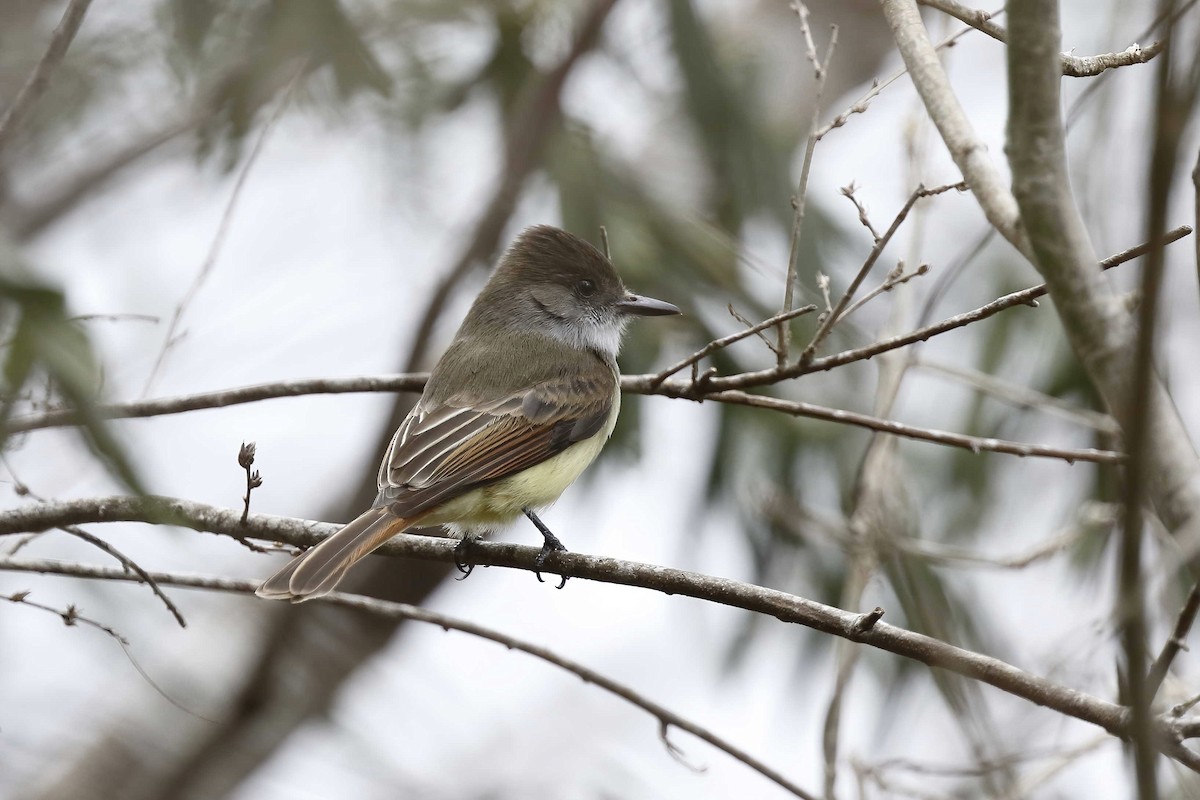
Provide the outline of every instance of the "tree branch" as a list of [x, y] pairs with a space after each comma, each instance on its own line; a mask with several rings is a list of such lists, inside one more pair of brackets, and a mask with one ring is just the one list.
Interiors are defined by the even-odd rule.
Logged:
[[3, 150], [28, 112], [48, 88], [54, 74], [62, 62], [83, 21], [92, 0], [71, 0], [53, 33], [47, 49], [0, 120], [0, 150]]
[[1029, 244], [1021, 225], [1020, 212], [1006, 182], [987, 156], [986, 148], [977, 136], [952, 90], [948, 79], [922, 21], [916, 0], [881, 0], [881, 5], [899, 50], [921, 99], [967, 184], [989, 221], [1018, 251], [1030, 258]]
[[[1069, 77], [1093, 77], [1109, 69], [1145, 63], [1159, 55], [1165, 46], [1163, 41], [1157, 41], [1144, 48], [1135, 43], [1120, 53], [1107, 53], [1090, 56], [1075, 56], [1068, 53], [1058, 53], [1062, 74]], [[961, 21], [1000, 42], [1007, 43], [1008, 35], [1004, 27], [992, 21], [991, 14], [982, 10], [969, 8], [954, 0], [917, 0], [918, 4], [937, 9]]]
[[[695, 598], [759, 613], [858, 642], [986, 683], [1006, 692], [1101, 727], [1118, 736], [1124, 736], [1128, 713], [1120, 706], [1035, 676], [1005, 662], [882, 622], [866, 628], [859, 623], [863, 616], [775, 590], [727, 579], [658, 566], [570, 552], [553, 554], [540, 568], [542, 572], [631, 586]], [[301, 546], [313, 546], [338, 529], [334, 524], [254, 514], [242, 525], [238, 511], [167, 497], [108, 497], [37, 505], [0, 512], [0, 535], [40, 530], [65, 524], [134, 521], [176, 525], [231, 536], [244, 535]], [[456, 540], [401, 533], [377, 550], [380, 554], [449, 563], [455, 559]], [[494, 542], [480, 542], [468, 552], [473, 564], [537, 571], [539, 548]], [[0, 559], [0, 569], [71, 574], [70, 566], [54, 562]], [[112, 570], [130, 581], [137, 578]], [[151, 573], [163, 585], [171, 583]]]
[[[814, 796], [749, 754], [703, 727], [669, 710], [629, 687], [577, 662], [557, 654], [551, 650], [499, 632], [481, 625], [408, 604], [386, 601], [359, 595], [336, 592], [316, 599], [321, 602], [354, 609], [395, 620], [410, 620], [430, 624], [446, 630], [454, 630], [500, 644], [508, 649], [522, 652], [560, 668], [646, 711], [656, 718], [662, 728], [674, 727], [693, 735], [741, 762], [802, 800], [817, 800]], [[0, 569], [112, 581], [135, 581], [139, 579], [117, 570], [67, 562], [40, 561], [13, 562], [0, 559]], [[160, 583], [177, 587], [221, 591], [252, 596], [257, 584], [250, 581], [214, 576], [174, 573], [154, 573], [152, 577]]]

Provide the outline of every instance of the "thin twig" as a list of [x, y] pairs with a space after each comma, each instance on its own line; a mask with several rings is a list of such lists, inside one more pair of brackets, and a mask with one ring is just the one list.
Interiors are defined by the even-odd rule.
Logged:
[[853, 303], [840, 315], [840, 319], [845, 319], [879, 295], [890, 291], [896, 287], [906, 283], [914, 278], [926, 275], [930, 270], [929, 264], [922, 264], [910, 271], [905, 271], [902, 260], [886, 277], [880, 284]]
[[[805, 41], [806, 54], [814, 69], [815, 84], [809, 136], [807, 142], [796, 194], [793, 199], [794, 216], [789, 247], [789, 255], [781, 313], [787, 314], [793, 308], [795, 287], [799, 264], [801, 236], [805, 214], [808, 184], [813, 156], [818, 137], [821, 101], [829, 71], [829, 66], [837, 44], [838, 30], [837, 25], [831, 26], [831, 38], [823, 61], [819, 58], [809, 24], [809, 12], [807, 6], [799, 0], [795, 0], [791, 7], [799, 15], [801, 31]], [[777, 340], [777, 364], [780, 368], [788, 362], [791, 340], [791, 327], [780, 321]]]
[[[832, 131], [845, 125], [853, 115], [865, 113], [871, 101], [885, 89], [908, 73], [908, 68], [906, 65], [882, 80], [875, 79], [869, 89], [846, 109], [837, 115], [826, 125], [818, 130], [817, 135], [818, 141]], [[939, 51], [954, 44], [958, 39], [974, 30], [972, 27], [966, 27], [947, 37], [934, 46]]]
[[848, 185], [841, 188], [840, 193], [845, 197], [850, 200], [857, 210], [859, 222], [871, 233], [873, 243], [877, 243], [881, 237], [870, 221], [869, 216], [865, 207], [858, 198], [856, 193], [858, 187], [852, 182]]
[[187, 628], [186, 621], [176, 605], [163, 591], [145, 569], [141, 567], [138, 563], [111, 544], [74, 525], [64, 525], [58, 527], [63, 531], [92, 545], [116, 559], [125, 569], [138, 575], [141, 579], [162, 602], [175, 619], [181, 628]]
[[47, 49], [8, 108], [0, 119], [0, 152], [5, 147], [23, 119], [49, 86], [54, 74], [61, 64], [82, 23], [92, 0], [71, 0], [53, 33]]
[[668, 378], [683, 369], [697, 363], [714, 352], [779, 324], [816, 310], [816, 305], [810, 305], [777, 314], [763, 321], [738, 332], [712, 341], [704, 347], [651, 377], [649, 386], [656, 387]]
[[[868, 345], [828, 356], [815, 358], [807, 365], [796, 363], [782, 370], [775, 368], [712, 378], [707, 385], [713, 391], [750, 388], [774, 384], [786, 379], [823, 371], [871, 358], [882, 353], [920, 341], [989, 318], [995, 314], [1018, 305], [1037, 306], [1036, 299], [1048, 293], [1045, 283], [1001, 297], [979, 308], [915, 330], [903, 335], [887, 338]], [[1100, 267], [1106, 270], [1146, 254], [1151, 247], [1147, 242], [1136, 246], [1098, 262]], [[625, 391], [646, 392], [649, 376], [624, 376], [622, 386]], [[1170, 231], [1163, 240], [1166, 245], [1192, 233], [1192, 227], [1184, 225]]]
[[1027, 457], [1032, 456], [1059, 459], [1069, 462], [1122, 463], [1125, 459], [1124, 453], [1090, 448], [1080, 449], [1060, 448], [1036, 444], [1028, 444], [992, 438], [972, 436], [910, 425], [861, 413], [733, 390], [696, 394], [689, 384], [673, 381], [662, 384], [657, 391], [648, 393], [701, 401], [713, 401], [773, 410], [791, 415], [852, 425], [879, 432], [966, 449], [975, 453], [994, 452]]
[[880, 256], [918, 200], [927, 197], [935, 196], [951, 190], [962, 190], [966, 187], [963, 181], [927, 189], [922, 184], [912, 192], [883, 235], [877, 238], [872, 248], [860, 269], [839, 300], [837, 306], [829, 313], [825, 315], [809, 343], [801, 354], [800, 364], [808, 364], [812, 362], [816, 350], [841, 318], [850, 302]]
[[[0, 595], [0, 598], [16, 604], [24, 605], [51, 613], [59, 617], [66, 626], [73, 627], [81, 623], [88, 626], [101, 631], [124, 646], [129, 644], [128, 640], [111, 627], [82, 615], [74, 604], [70, 604], [64, 610], [32, 601], [28, 599], [30, 592], [26, 590], [7, 595]], [[114, 575], [122, 575], [126, 573], [112, 571]]]
[[1007, 403], [1023, 408], [1027, 408], [1111, 435], [1120, 435], [1120, 427], [1109, 414], [1079, 407], [1058, 398], [1017, 383], [1003, 380], [987, 373], [972, 369], [934, 362], [918, 357], [913, 360], [914, 366], [960, 380], [971, 387]]
[[[271, 399], [326, 394], [386, 392], [422, 392], [428, 373], [407, 374], [331, 379], [303, 379], [253, 385], [196, 394], [118, 404], [96, 406], [94, 412], [105, 419], [146, 418], [209, 409], [214, 409]], [[20, 416], [9, 421], [7, 428], [11, 434], [46, 428], [79, 425], [78, 413], [70, 409], [55, 409], [39, 413]]]
[[301, 77], [307, 68], [308, 60], [304, 59], [296, 68], [295, 72], [279, 99], [271, 115], [263, 125], [237, 177], [206, 255], [197, 272], [190, 287], [174, 310], [161, 348], [143, 387], [143, 398], [147, 394], [164, 364], [170, 350], [177, 344], [181, 335], [178, 331], [182, 318], [212, 271], [229, 232], [240, 197], [252, 169], [258, 160], [268, 136], [280, 120]]
[[[728, 303], [726, 307], [727, 312], [738, 322], [747, 328], [754, 327], [754, 324], [745, 316], [738, 311], [732, 303]], [[761, 331], [755, 334], [772, 353], [778, 354], [779, 351], [777, 345], [767, 336]], [[693, 372], [696, 370], [693, 365]]]
[[[1059, 53], [1062, 74], [1069, 77], [1093, 77], [1109, 69], [1145, 63], [1159, 55], [1164, 49], [1165, 41], [1157, 41], [1144, 48], [1135, 43], [1122, 52], [1082, 57], [1066, 53]], [[991, 15], [984, 11], [967, 7], [954, 0], [916, 0], [919, 4], [939, 10], [965, 23], [975, 29], [1003, 43], [1007, 43], [1007, 30], [991, 20]]]
[[242, 443], [238, 455], [238, 463], [245, 470], [246, 478], [246, 493], [243, 498], [244, 504], [242, 519], [243, 525], [249, 514], [251, 493], [255, 489], [262, 485], [263, 481], [258, 470], [252, 470], [256, 454], [256, 445], [253, 441], [249, 443]]
[[[522, 652], [560, 668], [648, 712], [658, 720], [661, 731], [673, 726], [693, 735], [732, 757], [803, 800], [817, 800], [814, 796], [762, 762], [705, 728], [669, 710], [627, 686], [581, 664], [542, 647], [477, 624], [414, 606], [344, 593], [331, 593], [319, 601], [355, 609], [391, 619], [413, 620], [464, 633], [500, 644], [508, 649]], [[251, 596], [257, 587], [255, 582], [221, 577], [155, 572], [155, 579], [165, 584], [183, 587], [231, 592]], [[27, 566], [37, 567], [31, 571], [117, 581], [133, 579], [118, 571], [81, 565], [29, 562]], [[0, 560], [0, 569], [22, 569], [9, 562]], [[668, 751], [678, 750], [672, 745], [668, 745]]]
[[1192, 587], [1177, 619], [1171, 635], [1164, 644], [1162, 649], [1150, 668], [1146, 682], [1146, 694], [1151, 700], [1155, 698], [1167, 674], [1174, 659], [1182, 650], [1186, 650], [1186, 638], [1200, 610], [1200, 582]]

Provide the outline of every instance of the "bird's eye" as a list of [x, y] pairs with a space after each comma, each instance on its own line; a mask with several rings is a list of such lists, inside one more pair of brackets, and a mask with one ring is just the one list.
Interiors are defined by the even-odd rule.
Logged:
[[583, 297], [589, 297], [595, 294], [597, 287], [594, 281], [587, 279], [582, 279], [575, 284], [576, 291]]

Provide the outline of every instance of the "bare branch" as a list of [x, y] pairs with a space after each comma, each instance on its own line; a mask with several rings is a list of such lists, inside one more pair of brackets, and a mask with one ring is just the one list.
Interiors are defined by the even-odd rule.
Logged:
[[[805, 41], [806, 54], [814, 69], [815, 81], [814, 95], [810, 126], [797, 192], [793, 199], [794, 216], [789, 246], [789, 258], [786, 274], [782, 314], [792, 311], [800, 251], [801, 235], [805, 213], [809, 178], [813, 156], [818, 137], [821, 101], [829, 71], [829, 66], [837, 44], [838, 29], [836, 25], [831, 27], [831, 38], [823, 61], [819, 58], [809, 24], [809, 11], [805, 3], [797, 0], [791, 6], [799, 15], [801, 31]], [[791, 337], [791, 327], [780, 321], [779, 326], [776, 353], [778, 367], [784, 366], [788, 360]]]
[[11, 104], [0, 119], [0, 151], [4, 148], [27, 113], [48, 88], [54, 74], [62, 62], [83, 21], [92, 0], [71, 0], [53, 33], [48, 47]]
[[134, 572], [151, 590], [162, 602], [175, 619], [181, 628], [186, 628], [186, 621], [177, 607], [145, 569], [141, 567], [138, 563], [111, 544], [74, 525], [59, 526], [61, 530], [92, 545], [116, 559], [126, 571]]
[[[355, 609], [393, 619], [410, 620], [430, 624], [445, 630], [454, 630], [497, 643], [508, 649], [522, 652], [558, 667], [648, 712], [660, 722], [660, 729], [674, 727], [691, 734], [729, 755], [803, 800], [817, 800], [814, 796], [763, 763], [705, 728], [669, 710], [627, 686], [547, 648], [527, 642], [478, 624], [407, 604], [337, 592], [321, 597], [318, 601]], [[120, 571], [66, 562], [16, 562], [0, 559], [0, 569], [34, 572], [113, 581], [137, 580]], [[154, 578], [165, 585], [228, 592], [252, 596], [257, 586], [254, 582], [223, 577], [173, 573], [155, 573]]]
[[801, 355], [800, 364], [811, 363], [817, 347], [821, 344], [837, 322], [843, 317], [847, 307], [855, 294], [884, 250], [919, 199], [937, 195], [953, 189], [964, 189], [966, 184], [959, 182], [927, 190], [923, 185], [914, 190], [895, 217], [887, 230], [881, 237], [877, 237], [873, 247], [856, 275], [839, 300], [837, 305], [830, 314], [825, 315], [814, 336]]
[[977, 390], [1019, 407], [1033, 409], [1045, 414], [1088, 427], [1106, 434], [1115, 435], [1120, 434], [1120, 427], [1112, 417], [1105, 413], [1079, 407], [1058, 398], [1023, 385], [1003, 380], [987, 373], [972, 369], [934, 362], [918, 357], [913, 362], [917, 367], [958, 379]]
[[1081, 449], [1059, 448], [1042, 445], [1021, 443], [998, 439], [972, 436], [910, 425], [861, 413], [733, 390], [697, 393], [690, 382], [668, 381], [659, 386], [657, 390], [646, 393], [701, 401], [713, 401], [773, 410], [792, 415], [852, 425], [887, 434], [961, 448], [976, 452], [994, 452], [1027, 457], [1032, 456], [1060, 459], [1072, 463], [1079, 461], [1102, 463], [1122, 463], [1125, 457], [1123, 453], [1089, 448]]
[[[73, 627], [81, 623], [101, 631], [115, 640], [124, 647], [128, 645], [128, 640], [111, 627], [82, 615], [74, 604], [69, 605], [63, 610], [29, 600], [30, 591], [21, 591], [8, 595], [0, 595], [0, 598], [16, 604], [23, 605], [51, 613], [59, 617], [66, 626]], [[126, 574], [115, 570], [110, 572], [115, 576]]]
[[[1036, 300], [1049, 292], [1046, 283], [1008, 294], [972, 311], [963, 313], [901, 335], [882, 340], [869, 345], [814, 359], [807, 369], [789, 377], [832, 369], [853, 362], [871, 358], [879, 354], [915, 343], [988, 318], [1000, 312], [1016, 306], [1038, 307]], [[1098, 263], [1100, 268], [1106, 270], [1137, 258], [1149, 252], [1150, 245], [1145, 243], [1121, 252]], [[1192, 233], [1192, 227], [1184, 225], [1170, 231], [1164, 239], [1167, 245]], [[757, 382], [747, 385], [762, 385]]]
[[260, 156], [267, 138], [280, 119], [290, 100], [293, 91], [307, 67], [308, 60], [304, 59], [296, 68], [287, 86], [281, 95], [272, 114], [263, 125], [245, 162], [240, 170], [206, 255], [189, 288], [175, 309], [167, 329], [162, 346], [143, 387], [143, 397], [147, 394], [165, 362], [167, 355], [182, 335], [177, 331], [183, 316], [213, 269], [230, 229], [238, 202], [252, 168]]
[[[649, 383], [653, 387], [659, 385], [669, 377], [687, 367], [697, 363], [714, 352], [772, 327], [816, 310], [816, 306], [811, 304], [803, 307], [782, 312], [736, 333], [712, 341], [707, 345], [684, 359], [652, 376]], [[730, 312], [734, 313], [731, 305]]]
[[[327, 394], [371, 392], [422, 392], [428, 373], [407, 374], [331, 379], [304, 379], [254, 385], [210, 392], [175, 397], [99, 406], [95, 411], [106, 419], [146, 418], [206, 409], [213, 409], [277, 398]], [[60, 409], [13, 418], [7, 425], [10, 434], [46, 428], [69, 426], [79, 424], [78, 414], [71, 409]]]
[[1193, 585], [1177, 618], [1171, 635], [1164, 644], [1162, 649], [1152, 665], [1147, 678], [1146, 694], [1153, 699], [1156, 695], [1170, 669], [1173, 660], [1182, 650], [1186, 650], [1186, 638], [1200, 610], [1200, 583]]
[[1019, 209], [1006, 181], [989, 159], [986, 148], [978, 137], [952, 90], [935, 48], [930, 41], [915, 0], [881, 0], [881, 5], [901, 54], [923, 103], [969, 187], [990, 223], [1019, 251], [1028, 257], [1032, 256], [1026, 236], [1021, 227]]
[[[1146, 63], [1161, 53], [1165, 45], [1163, 41], [1157, 41], [1144, 48], [1135, 43], [1122, 52], [1081, 57], [1066, 53], [1059, 53], [1062, 74], [1069, 77], [1093, 77], [1109, 69]], [[954, 0], [916, 0], [919, 4], [937, 9], [961, 21], [1003, 43], [1008, 41], [1006, 29], [991, 20], [992, 15], [984, 11], [967, 7]]]
[[[859, 630], [860, 615], [778, 591], [695, 573], [572, 552], [560, 553], [553, 566], [542, 566], [543, 571], [693, 597], [764, 614], [872, 646], [969, 677], [1120, 735], [1127, 723], [1125, 710], [1120, 706], [1059, 685], [1002, 662], [880, 621], [866, 630]], [[62, 515], [94, 522], [109, 521], [116, 517], [157, 521], [162, 504], [170, 504], [193, 527], [204, 525], [214, 532], [225, 533], [239, 523], [236, 512], [168, 498], [103, 498], [62, 504]], [[251, 514], [248, 524], [257, 535], [301, 545], [314, 545], [338, 528], [334, 525]], [[400, 533], [376, 552], [448, 563], [455, 558], [455, 540]], [[470, 552], [470, 560], [477, 564], [535, 571], [538, 548], [481, 540]], [[0, 569], [123, 580], [138, 580], [125, 572], [52, 561], [0, 560]], [[19, 521], [13, 512], [0, 512], [0, 530], [38, 527], [28, 512], [37, 512], [45, 519], [46, 506], [25, 508], [25, 518]], [[151, 573], [162, 585], [183, 585], [172, 575]], [[239, 590], [252, 584], [237, 582]]]
[[[565, 551], [541, 570], [571, 577], [632, 586], [710, 601], [759, 613], [869, 645], [986, 683], [1006, 692], [1122, 735], [1127, 724], [1127, 712], [1120, 706], [1059, 685], [997, 660], [882, 622], [861, 631], [860, 615], [771, 589], [680, 570]], [[314, 546], [339, 528], [332, 524], [252, 514], [242, 527], [239, 512], [174, 498], [154, 497], [110, 497], [34, 505], [0, 513], [0, 535], [39, 530], [64, 524], [130, 521], [173, 524], [228, 535], [241, 534], [303, 546]], [[380, 548], [379, 554], [450, 563], [455, 559], [456, 540], [402, 533]], [[531, 572], [537, 570], [538, 548], [495, 542], [479, 542], [468, 553], [473, 564], [522, 569]], [[0, 569], [96, 577], [95, 568], [54, 562], [0, 559]], [[109, 570], [107, 577], [123, 580], [138, 579], [119, 570]], [[178, 585], [162, 574], [151, 573], [163, 585]]]
[[[818, 141], [835, 129], [844, 126], [854, 114], [865, 113], [871, 101], [885, 89], [908, 73], [908, 69], [906, 65], [882, 80], [875, 79], [871, 87], [858, 99], [817, 132]], [[960, 30], [942, 40], [935, 46], [935, 50], [941, 50], [952, 45], [960, 38], [973, 30], [970, 26]]]

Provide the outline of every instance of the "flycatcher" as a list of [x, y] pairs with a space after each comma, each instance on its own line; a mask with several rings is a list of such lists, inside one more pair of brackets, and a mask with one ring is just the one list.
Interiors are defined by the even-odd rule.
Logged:
[[297, 602], [330, 593], [351, 566], [396, 534], [416, 526], [446, 525], [455, 536], [472, 537], [525, 514], [546, 538], [539, 559], [564, 548], [534, 512], [554, 502], [597, 456], [615, 426], [620, 403], [619, 373], [616, 358], [624, 328], [631, 317], [679, 314], [675, 305], [628, 292], [608, 259], [583, 239], [548, 225], [525, 230], [506, 253], [472, 306], [445, 354], [433, 369], [420, 400], [398, 428], [380, 466], [377, 478], [379, 492], [373, 507], [312, 549], [299, 555], [257, 589], [258, 596]]

